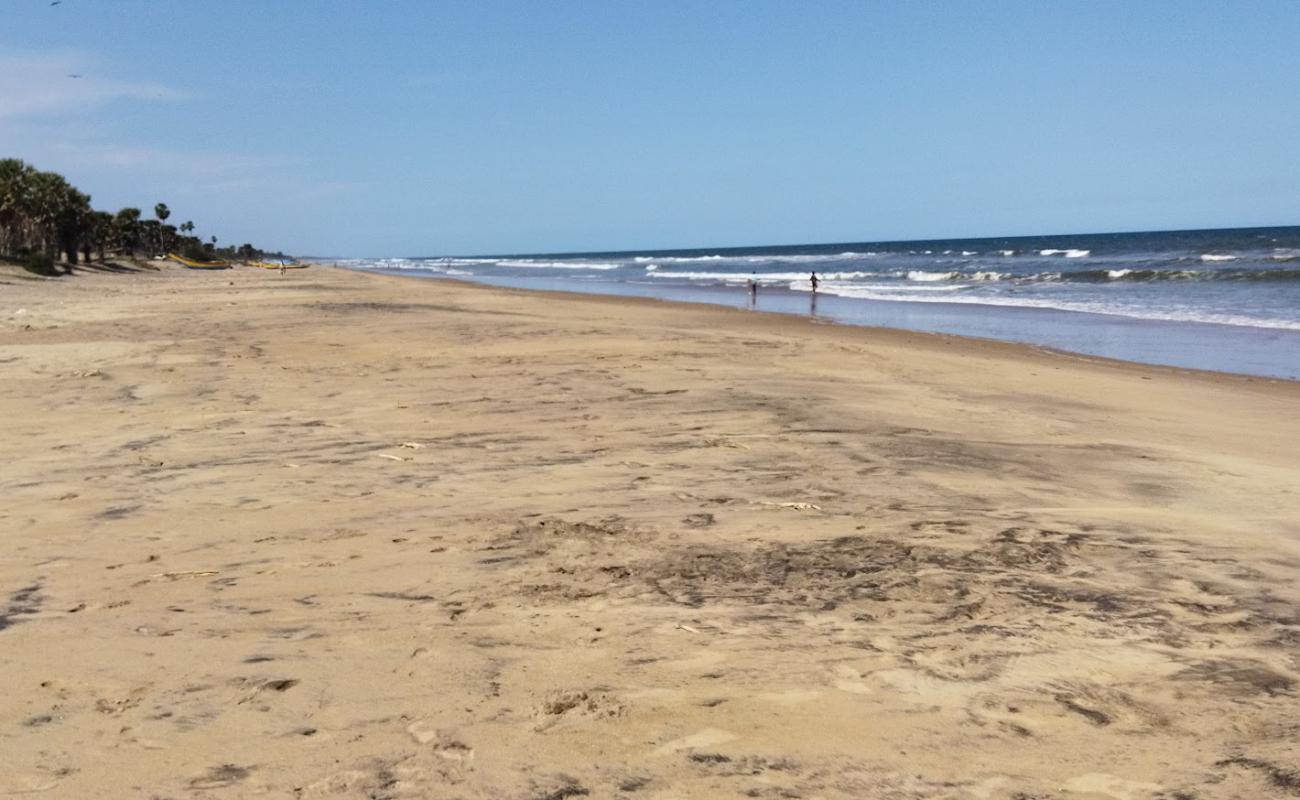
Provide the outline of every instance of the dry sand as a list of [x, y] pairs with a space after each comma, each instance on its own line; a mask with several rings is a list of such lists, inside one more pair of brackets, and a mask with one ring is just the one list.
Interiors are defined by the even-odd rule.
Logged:
[[0, 282], [0, 792], [63, 798], [1111, 798], [1115, 800], [1300, 796], [1300, 384], [1113, 363], [997, 343], [818, 324], [807, 320], [656, 302], [526, 293], [315, 268], [295, 273], [183, 271]]

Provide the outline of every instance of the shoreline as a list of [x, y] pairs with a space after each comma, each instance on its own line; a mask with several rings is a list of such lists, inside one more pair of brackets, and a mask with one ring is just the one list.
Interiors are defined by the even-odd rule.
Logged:
[[[1300, 377], [1290, 378], [1231, 371], [1146, 362], [1076, 351], [1025, 341], [843, 321], [825, 317], [810, 317], [805, 313], [772, 309], [750, 309], [719, 302], [684, 300], [659, 297], [511, 286], [472, 281], [457, 277], [404, 275], [394, 271], [361, 269], [331, 265], [313, 264], [328, 268], [398, 279], [452, 284], [470, 289], [523, 293], [527, 295], [553, 295], [576, 301], [593, 300], [604, 303], [661, 304], [686, 310], [703, 308], [713, 312], [744, 315], [758, 314], [797, 320], [809, 325], [829, 325], [847, 330], [860, 329], [881, 333], [895, 333], [918, 338], [902, 340], [915, 342], [954, 339], [992, 347], [1005, 346], [1011, 349], [1008, 353], [1019, 351], [1041, 353], [1085, 362], [1130, 367], [1140, 370], [1206, 375], [1240, 379], [1250, 382], [1300, 383]], [[1121, 317], [1141, 324], [1202, 325], [1236, 328], [1243, 327], [1222, 323], [1192, 323], [1175, 320], [1157, 320]], [[1089, 312], [1049, 309], [1029, 309], [1036, 311], [1088, 316]], [[1011, 307], [988, 305], [988, 308], [1002, 309]], [[925, 305], [920, 301], [908, 301], [912, 305]]]
[[593, 296], [644, 298], [821, 319], [843, 325], [904, 330], [1020, 344], [1145, 365], [1166, 366], [1290, 381], [1300, 380], [1300, 364], [1294, 355], [1300, 348], [1300, 332], [1286, 328], [1243, 326], [1228, 323], [1157, 319], [1063, 309], [977, 303], [949, 303], [916, 300], [900, 301], [851, 299], [832, 294], [818, 295], [813, 314], [808, 310], [813, 301], [809, 294], [771, 286], [759, 293], [759, 309], [746, 308], [743, 286], [729, 290], [656, 284], [591, 283], [589, 289], [572, 289], [559, 279], [490, 278], [467, 280], [437, 273], [403, 274], [401, 270], [342, 267], [364, 272], [424, 280], [461, 281], [474, 285]]
[[1024, 345], [655, 300], [547, 293], [326, 268], [200, 272], [168, 267], [126, 275], [97, 274], [0, 286], [0, 448], [13, 455], [0, 469], [0, 661], [10, 692], [0, 711], [7, 763], [0, 792], [95, 798], [134, 796], [457, 797], [890, 797], [904, 800], [1050, 796], [1071, 800], [1270, 796], [1299, 768], [1289, 734], [1300, 711], [1300, 522], [1294, 516], [1300, 473], [1300, 383], [1078, 356]]

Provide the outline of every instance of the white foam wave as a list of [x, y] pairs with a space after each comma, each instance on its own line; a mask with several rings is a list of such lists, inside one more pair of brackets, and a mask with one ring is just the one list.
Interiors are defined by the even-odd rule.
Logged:
[[[770, 272], [748, 273], [681, 271], [667, 271], [660, 269], [652, 271], [648, 270], [647, 277], [666, 279], [670, 278], [700, 281], [720, 281], [728, 283], [745, 283], [752, 277], [763, 283], [798, 281], [808, 282], [808, 272]], [[847, 281], [870, 277], [878, 277], [881, 273], [856, 271], [844, 272], [817, 272], [820, 281]]]
[[1006, 257], [1010, 257], [1015, 255], [1016, 251], [1008, 249], [1006, 250], [999, 250], [1000, 255]]
[[1039, 255], [1044, 256], [1063, 256], [1067, 258], [1078, 258], [1090, 256], [1091, 251], [1086, 249], [1043, 249], [1039, 251]]
[[1107, 274], [1110, 279], [1120, 279], [1132, 273], [1133, 269], [1112, 269], [1107, 271]]
[[1202, 254], [1199, 259], [1203, 262], [1224, 262], [1237, 260], [1237, 256], [1231, 255], [1207, 254]]
[[630, 259], [634, 263], [683, 264], [723, 261], [746, 264], [783, 263], [794, 264], [814, 264], [875, 257], [880, 254], [873, 252], [858, 252], [849, 251], [836, 254], [768, 254], [681, 256], [637, 256]]
[[[573, 261], [547, 261], [531, 259], [453, 258], [431, 259], [384, 258], [378, 259], [359, 259], [346, 262], [362, 268], [380, 269], [419, 270], [443, 273], [447, 270], [459, 267], [469, 268], [498, 266], [502, 267], [536, 269], [551, 269], [603, 271], [618, 269], [623, 265], [618, 263]], [[476, 273], [459, 270], [455, 274], [464, 275], [471, 275]]]
[[615, 263], [564, 261], [544, 261], [529, 259], [505, 259], [493, 262], [499, 266], [516, 268], [543, 269], [591, 270], [601, 271], [619, 269], [623, 264]]
[[906, 272], [907, 279], [911, 281], [928, 282], [950, 280], [958, 276], [958, 273], [952, 272], [931, 272], [916, 270]]
[[638, 256], [633, 258], [634, 262], [688, 263], [725, 260], [726, 257], [719, 255], [708, 255], [704, 256], [684, 257], [674, 257]]
[[428, 268], [428, 265], [423, 265], [412, 262], [407, 259], [389, 258], [387, 259], [358, 259], [341, 262], [347, 265], [363, 269], [407, 269]]
[[495, 259], [485, 258], [465, 258], [446, 257], [435, 259], [427, 259], [425, 263], [436, 263], [462, 266], [489, 265], [497, 262]]
[[858, 285], [826, 286], [823, 293], [858, 299], [901, 302], [917, 302], [1033, 308], [1094, 314], [1138, 319], [1228, 325], [1244, 327], [1300, 331], [1300, 321], [1281, 319], [1259, 318], [1186, 309], [1155, 309], [1124, 307], [1097, 302], [1079, 302], [999, 296], [949, 295], [928, 297], [883, 291], [878, 287]]
[[[869, 291], [887, 294], [892, 297], [912, 293], [953, 292], [971, 288], [969, 284], [933, 285], [895, 284], [871, 284], [824, 282], [819, 285], [819, 292], [844, 296], [853, 296], [850, 292], [861, 291]], [[811, 291], [810, 284], [807, 280], [792, 282], [789, 288], [796, 291]]]

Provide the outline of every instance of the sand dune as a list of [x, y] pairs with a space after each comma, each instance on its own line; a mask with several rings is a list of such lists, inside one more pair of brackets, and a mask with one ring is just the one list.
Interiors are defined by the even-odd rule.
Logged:
[[1300, 384], [1105, 362], [1022, 347], [649, 301], [536, 294], [316, 268], [285, 276], [259, 270], [112, 275], [0, 285], [0, 671], [0, 793], [53, 797], [562, 798], [1211, 798], [1300, 796]]

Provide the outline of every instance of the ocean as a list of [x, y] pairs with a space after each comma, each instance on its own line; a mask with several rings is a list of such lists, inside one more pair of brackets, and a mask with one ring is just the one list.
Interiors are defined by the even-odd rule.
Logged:
[[[1007, 340], [1132, 361], [1300, 380], [1300, 226], [1290, 227], [716, 248], [461, 257], [448, 256], [358, 259], [337, 262], [342, 266], [434, 278], [454, 278], [500, 286], [662, 298], [813, 316], [838, 323], [880, 326]], [[816, 294], [810, 290], [813, 272], [820, 282]]]

